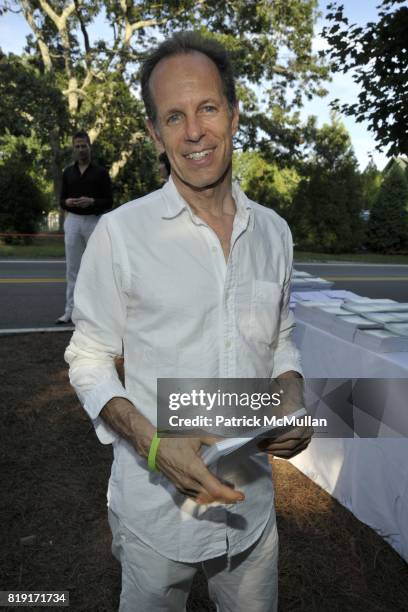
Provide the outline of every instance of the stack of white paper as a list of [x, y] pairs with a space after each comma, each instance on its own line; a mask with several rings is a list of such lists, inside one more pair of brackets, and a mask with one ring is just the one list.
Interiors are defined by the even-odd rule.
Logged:
[[357, 303], [346, 300], [343, 305], [343, 308], [347, 310], [356, 314], [367, 315], [371, 313], [390, 312], [408, 312], [408, 303], [401, 303], [390, 301], [371, 300], [370, 302], [363, 302]]
[[408, 351], [408, 303], [400, 303], [390, 299], [373, 299], [359, 296], [344, 290], [319, 291], [316, 295], [316, 300], [312, 300], [313, 292], [300, 291], [292, 293], [296, 299], [295, 310], [297, 318], [344, 339], [376, 352], [399, 352]]
[[341, 304], [335, 304], [329, 303], [331, 304], [326, 304], [316, 309], [316, 321], [318, 322], [333, 323], [338, 315], [347, 315], [348, 313], [344, 311]]
[[350, 313], [336, 316], [329, 331], [335, 335], [351, 342], [353, 342], [356, 331], [363, 329], [382, 329], [383, 325], [382, 323], [371, 321], [364, 317], [359, 315], [355, 315]]
[[306, 301], [302, 302], [297, 302], [295, 307], [296, 317], [301, 320], [312, 324], [316, 325], [319, 317], [318, 310], [328, 304], [327, 302], [311, 301]]
[[331, 300], [336, 299], [334, 300], [340, 299], [343, 301], [345, 300], [366, 301], [370, 299], [370, 298], [361, 297], [353, 292], [346, 290], [339, 290], [332, 289], [328, 290], [322, 290], [321, 294], [325, 295], [331, 299]]
[[[331, 303], [334, 301], [323, 291], [318, 292], [314, 291], [293, 291], [290, 297], [297, 301], [312, 301], [316, 302], [317, 301], [322, 302]], [[339, 303], [342, 303], [342, 299], [335, 300]]]
[[378, 312], [374, 313], [367, 313], [363, 316], [372, 321], [381, 323], [385, 324], [392, 323], [408, 323], [408, 312]]
[[357, 330], [354, 337], [354, 343], [373, 351], [381, 353], [396, 352], [403, 352], [408, 351], [408, 336], [399, 336], [387, 330], [381, 330]]
[[397, 323], [388, 323], [384, 325], [385, 329], [391, 332], [400, 335], [398, 336], [408, 337], [408, 323], [404, 322], [401, 322]]

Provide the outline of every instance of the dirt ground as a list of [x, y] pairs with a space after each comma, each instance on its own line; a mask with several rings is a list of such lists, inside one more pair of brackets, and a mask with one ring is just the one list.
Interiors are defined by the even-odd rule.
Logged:
[[[69, 385], [63, 353], [69, 339], [69, 333], [8, 336], [0, 339], [1, 408], [0, 431], [0, 472], [1, 486], [0, 509], [0, 590], [70, 590], [70, 610], [79, 611], [112, 612], [117, 610], [120, 587], [120, 569], [110, 552], [110, 534], [106, 517], [106, 488], [110, 470], [111, 448], [98, 443], [92, 427]], [[395, 612], [408, 610], [408, 566], [381, 538], [288, 463], [275, 460], [273, 465], [276, 493], [276, 504], [280, 537], [280, 611], [328, 611]], [[205, 582], [199, 574], [189, 600], [189, 610], [206, 611], [214, 609], [208, 600]]]

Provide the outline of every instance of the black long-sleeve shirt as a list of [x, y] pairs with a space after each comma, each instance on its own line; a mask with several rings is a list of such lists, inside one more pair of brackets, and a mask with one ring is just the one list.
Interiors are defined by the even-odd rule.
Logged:
[[[108, 211], [112, 208], [113, 203], [111, 182], [109, 174], [107, 170], [91, 161], [85, 171], [81, 175], [77, 162], [65, 169], [63, 173], [61, 194], [60, 197], [60, 204], [62, 208], [74, 214], [83, 215], [99, 215]], [[96, 202], [92, 205], [84, 208], [66, 206], [65, 199], [72, 198], [78, 198], [82, 196], [93, 197]]]

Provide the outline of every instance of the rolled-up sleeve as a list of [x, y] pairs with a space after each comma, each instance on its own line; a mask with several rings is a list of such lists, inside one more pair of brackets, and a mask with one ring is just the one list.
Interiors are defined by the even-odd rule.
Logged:
[[130, 399], [118, 376], [115, 364], [115, 358], [122, 355], [123, 339], [126, 322], [128, 284], [129, 280], [126, 254], [121, 245], [121, 240], [115, 240], [115, 232], [107, 217], [103, 217], [98, 223], [89, 241], [83, 257], [75, 288], [73, 318], [76, 328], [69, 345], [65, 352], [65, 359], [69, 366], [70, 381], [75, 390], [82, 405], [94, 423], [97, 434], [102, 443], [112, 443], [117, 436], [98, 415], [107, 402], [114, 397], [122, 397]]
[[293, 370], [302, 373], [300, 354], [292, 338], [292, 333], [296, 325], [294, 316], [289, 307], [290, 299], [291, 283], [293, 263], [293, 243], [291, 233], [287, 224], [284, 243], [285, 258], [287, 265], [283, 290], [283, 294], [280, 317], [280, 324], [278, 340], [274, 356], [274, 364], [272, 377], [275, 378], [287, 371]]

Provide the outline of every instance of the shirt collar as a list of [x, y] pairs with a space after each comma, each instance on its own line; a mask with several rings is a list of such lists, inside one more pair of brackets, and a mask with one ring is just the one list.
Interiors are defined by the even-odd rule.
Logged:
[[[76, 167], [79, 171], [79, 163], [77, 159], [74, 163], [74, 167]], [[87, 167], [86, 170], [94, 165], [92, 160], [91, 158], [90, 162]]]
[[[188, 210], [193, 218], [195, 217], [191, 210], [191, 208], [178, 191], [171, 176], [162, 188], [167, 209], [166, 213], [161, 218], [170, 220], [178, 216], [183, 210]], [[236, 182], [232, 182], [232, 194], [236, 204], [237, 210], [236, 217], [238, 222], [252, 231], [254, 222], [252, 203]]]

